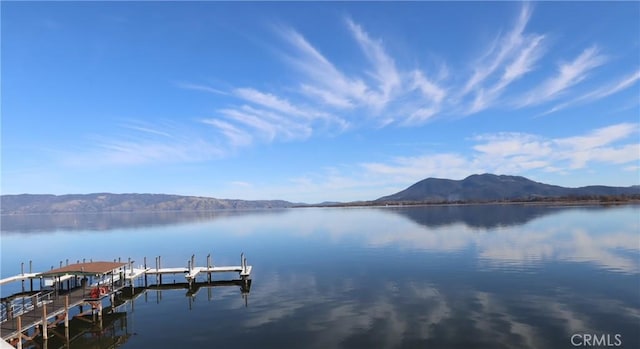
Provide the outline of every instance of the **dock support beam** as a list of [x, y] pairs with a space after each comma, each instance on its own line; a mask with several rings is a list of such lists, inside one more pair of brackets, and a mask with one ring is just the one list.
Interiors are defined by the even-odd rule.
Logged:
[[244, 256], [244, 252], [242, 252], [241, 255], [241, 263], [242, 273], [246, 272], [245, 271], [244, 262], [245, 259]]
[[22, 316], [20, 314], [17, 319], [17, 328], [18, 336], [17, 349], [22, 349], [22, 322], [21, 320]]
[[48, 326], [47, 317], [46, 304], [43, 304], [42, 319], [42, 336], [44, 340], [47, 340], [48, 338], [47, 328]]
[[145, 287], [148, 287], [148, 283], [147, 270], [147, 262], [146, 255], [143, 260], [144, 266], [143, 266], [145, 271], [144, 275], [144, 279]]
[[[24, 262], [21, 262], [21, 275], [24, 276]], [[25, 283], [23, 278], [21, 282], [22, 286], [22, 291], [24, 294], [25, 290]]]
[[[33, 278], [30, 278], [30, 291], [33, 292]], [[32, 271], [32, 260], [30, 260], [29, 263], [29, 272], [31, 275]]]
[[69, 297], [67, 294], [65, 297], [65, 312], [64, 325], [65, 329], [67, 329], [68, 331], [69, 325]]
[[[158, 256], [158, 269], [162, 268], [161, 267], [161, 256]], [[162, 284], [162, 274], [159, 274], [159, 284]]]
[[207, 274], [209, 284], [212, 281], [211, 276], [211, 270], [210, 272], [211, 266], [211, 254], [208, 254], [207, 257], [207, 267], [208, 272]]

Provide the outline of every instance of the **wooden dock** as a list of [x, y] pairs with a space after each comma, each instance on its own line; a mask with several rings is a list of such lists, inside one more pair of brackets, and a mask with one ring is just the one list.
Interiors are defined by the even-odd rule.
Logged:
[[[207, 255], [207, 265], [202, 267], [195, 266], [195, 254], [187, 263], [187, 267], [161, 267], [161, 256], [156, 257], [155, 268], [148, 267], [145, 256], [143, 266], [135, 268], [130, 258], [127, 262], [80, 262], [63, 266], [61, 261], [60, 268], [40, 273], [29, 272], [9, 277], [0, 279], [0, 285], [15, 282], [22, 282], [22, 292], [2, 299], [2, 311], [0, 319], [0, 333], [2, 340], [18, 348], [22, 348], [23, 340], [30, 340], [37, 335], [46, 341], [48, 337], [47, 329], [63, 323], [66, 329], [69, 325], [69, 310], [78, 306], [82, 315], [89, 313], [101, 322], [104, 299], [109, 299], [111, 308], [115, 306], [115, 297], [126, 289], [128, 293], [135, 294], [135, 281], [144, 279], [144, 289], [151, 289], [148, 276], [155, 276], [155, 282], [152, 287], [163, 288], [162, 276], [169, 274], [183, 274], [185, 279], [184, 287], [194, 294], [203, 285], [197, 281], [199, 277], [206, 277], [208, 287], [215, 286], [212, 282], [212, 275], [216, 273], [238, 273], [240, 278], [239, 283], [249, 290], [252, 266], [248, 265], [245, 257], [242, 253], [239, 266], [216, 266], [211, 263], [211, 255]], [[39, 280], [39, 290], [34, 290], [33, 280]], [[30, 281], [29, 291], [25, 290], [25, 281]], [[87, 307], [87, 312], [82, 308]], [[232, 284], [238, 284], [234, 280]]]

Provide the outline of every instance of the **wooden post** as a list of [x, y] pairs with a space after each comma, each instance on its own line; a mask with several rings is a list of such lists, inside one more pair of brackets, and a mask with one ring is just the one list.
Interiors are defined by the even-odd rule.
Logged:
[[191, 258], [191, 267], [194, 268], [195, 268], [195, 254], [193, 254]]
[[146, 270], [147, 272], [147, 266], [146, 255], [143, 260], [144, 264], [144, 270], [145, 270], [144, 275], [145, 289], [148, 285], [148, 280]]
[[[21, 262], [21, 275], [24, 276], [24, 262]], [[22, 287], [22, 291], [24, 294], [25, 290], [25, 284], [24, 279], [21, 280]]]
[[69, 324], [69, 295], [66, 295], [65, 298], [65, 314], [64, 325], [67, 330], [68, 330]]
[[208, 254], [207, 257], [207, 265], [208, 273], [207, 278], [208, 276], [208, 281], [210, 284], [211, 280], [211, 254]]
[[159, 276], [158, 272], [159, 268], [158, 263], [158, 257], [155, 258], [156, 272], [155, 277], [156, 285], [160, 284], [159, 283]]
[[[161, 256], [158, 256], [158, 267], [160, 270], [161, 266]], [[162, 284], [162, 274], [159, 274], [159, 283]]]
[[[30, 278], [30, 290], [32, 293], [33, 289], [33, 280], [34, 279]], [[29, 263], [29, 272], [31, 275], [32, 271], [32, 260], [30, 260]]]
[[48, 338], [47, 327], [48, 324], [47, 319], [46, 304], [43, 304], [42, 319], [42, 336], [44, 340], [47, 340]]
[[17, 349], [22, 349], [22, 325], [21, 316], [18, 316], [17, 321], [17, 326], [18, 338]]
[[102, 329], [103, 325], [102, 312], [102, 303], [100, 300], [98, 307], [98, 324], [100, 329]]
[[241, 255], [241, 265], [242, 273], [244, 273], [244, 252], [242, 252]]

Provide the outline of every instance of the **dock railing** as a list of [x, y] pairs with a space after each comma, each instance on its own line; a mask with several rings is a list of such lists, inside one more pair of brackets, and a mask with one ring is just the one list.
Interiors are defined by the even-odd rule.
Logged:
[[44, 304], [52, 303], [55, 297], [55, 292], [52, 290], [47, 290], [45, 291], [41, 291], [31, 295], [27, 295], [13, 299], [11, 302], [1, 304], [0, 319], [0, 324], [31, 311], [36, 308], [40, 308]]

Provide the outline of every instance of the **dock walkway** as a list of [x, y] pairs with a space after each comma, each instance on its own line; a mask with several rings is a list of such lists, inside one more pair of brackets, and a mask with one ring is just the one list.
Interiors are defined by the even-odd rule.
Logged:
[[[156, 268], [147, 267], [145, 258], [144, 266], [135, 269], [131, 260], [127, 263], [115, 262], [99, 262], [79, 263], [63, 266], [43, 273], [23, 273], [0, 280], [0, 285], [12, 282], [23, 282], [23, 292], [3, 299], [0, 327], [0, 336], [4, 342], [16, 339], [20, 345], [23, 338], [30, 338], [23, 334], [35, 328], [36, 333], [42, 332], [43, 338], [47, 339], [47, 327], [64, 321], [66, 328], [69, 320], [69, 309], [88, 304], [92, 312], [96, 311], [98, 316], [102, 316], [102, 299], [110, 298], [112, 305], [116, 294], [126, 288], [135, 289], [135, 280], [144, 277], [144, 288], [148, 287], [147, 276], [156, 275], [156, 286], [162, 286], [162, 274], [183, 274], [188, 288], [191, 292], [192, 287], [200, 275], [206, 275], [210, 286], [212, 281], [212, 274], [237, 272], [246, 286], [253, 267], [248, 265], [245, 256], [241, 253], [241, 266], [212, 266], [210, 254], [207, 258], [207, 267], [195, 267], [195, 254], [188, 262], [187, 267], [179, 267], [161, 268], [160, 256], [156, 258]], [[28, 293], [24, 291], [24, 281], [35, 279], [50, 280], [53, 289], [45, 290], [41, 281], [39, 292], [34, 291], [32, 282]], [[78, 282], [82, 276], [85, 281], [87, 276], [97, 278], [96, 282], [78, 286]], [[67, 290], [62, 286], [66, 280]], [[72, 288], [70, 282], [77, 286]]]
[[[96, 299], [91, 299], [86, 289], [78, 288], [61, 294], [56, 297], [53, 292], [46, 293], [49, 294], [41, 299], [37, 299], [39, 294], [33, 295], [29, 306], [24, 309], [19, 316], [21, 319], [19, 325], [17, 316], [8, 319], [0, 324], [0, 331], [4, 340], [18, 336], [18, 333], [41, 324], [48, 319], [55, 318], [61, 315], [66, 316], [67, 311], [72, 307], [82, 305], [91, 301], [99, 301], [103, 298], [108, 297], [108, 293]], [[121, 286], [111, 292], [116, 292], [123, 288]]]

